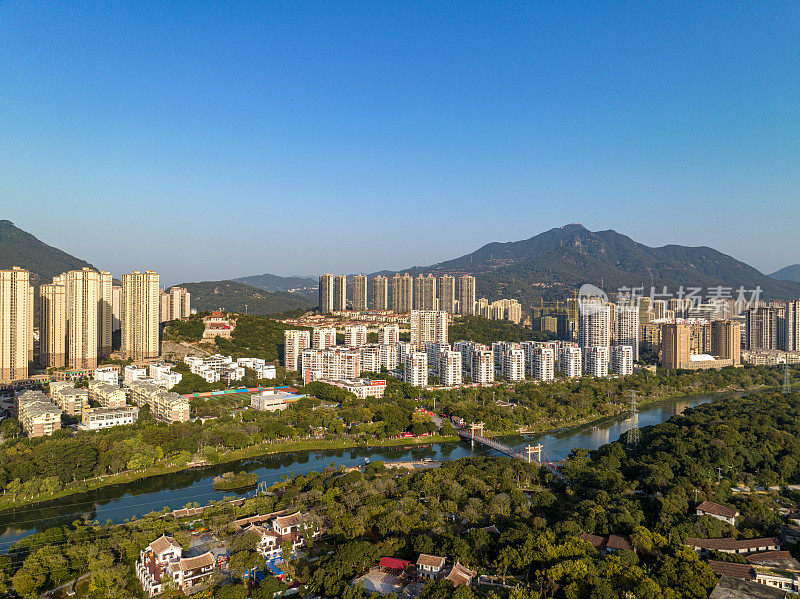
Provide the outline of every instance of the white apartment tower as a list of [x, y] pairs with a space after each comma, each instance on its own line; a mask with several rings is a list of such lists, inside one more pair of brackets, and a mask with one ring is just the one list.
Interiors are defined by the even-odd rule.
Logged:
[[408, 353], [405, 360], [403, 379], [404, 382], [413, 386], [423, 387], [428, 385], [428, 357], [426, 352], [420, 351]]
[[310, 332], [305, 330], [288, 329], [284, 331], [284, 365], [287, 370], [296, 371], [300, 371], [300, 361], [302, 352], [310, 347]]
[[611, 329], [610, 306], [601, 300], [586, 300], [580, 304], [578, 314], [578, 342], [580, 347], [584, 348], [601, 346], [606, 348], [610, 347], [611, 335]]
[[326, 273], [319, 276], [319, 311], [323, 314], [328, 314], [334, 311], [334, 276]]
[[162, 293], [162, 321], [174, 320], [187, 318], [191, 315], [190, 299], [191, 295], [185, 288], [177, 287], [173, 287]]
[[447, 386], [453, 386], [462, 384], [462, 357], [460, 352], [451, 350], [447, 350], [439, 353], [439, 361], [438, 372], [441, 384]]
[[589, 376], [598, 377], [607, 377], [609, 370], [609, 348], [605, 346], [596, 346], [584, 348], [584, 373]]
[[373, 279], [373, 310], [388, 310], [389, 308], [388, 280], [385, 276], [379, 275]]
[[582, 349], [576, 346], [565, 346], [560, 349], [558, 364], [559, 370], [569, 378], [579, 378], [582, 374]]
[[28, 372], [33, 350], [33, 288], [30, 284], [30, 274], [27, 270], [17, 267], [0, 271], [0, 382], [5, 383], [28, 378]]
[[367, 278], [365, 275], [359, 274], [354, 276], [352, 285], [353, 289], [352, 298], [353, 296], [353, 311], [367, 311]]
[[505, 380], [515, 382], [525, 380], [525, 357], [524, 350], [518, 345], [514, 347], [507, 348], [503, 351], [502, 358], [502, 372]]
[[346, 282], [346, 276], [342, 275], [337, 275], [334, 280], [333, 310], [336, 312], [342, 312], [346, 310], [347, 305]]
[[631, 346], [633, 353], [633, 361], [638, 360], [639, 336], [639, 311], [637, 306], [628, 304], [618, 304], [615, 308], [614, 337], [614, 345]]
[[399, 325], [395, 324], [388, 324], [379, 326], [378, 331], [378, 344], [394, 344], [399, 342]]
[[459, 297], [460, 313], [466, 315], [474, 315], [476, 307], [476, 290], [475, 277], [468, 275], [463, 275], [459, 281]]
[[634, 361], [632, 347], [628, 345], [614, 345], [611, 349], [611, 371], [621, 376], [626, 376], [632, 374]]
[[441, 343], [448, 343], [448, 332], [449, 316], [446, 312], [438, 311], [423, 311], [413, 310], [410, 317], [411, 343], [419, 349], [423, 349], [426, 342]]
[[489, 384], [494, 382], [495, 365], [494, 364], [494, 356], [492, 350], [475, 348], [472, 352], [471, 359], [471, 365], [470, 372], [473, 383], [484, 384]]
[[336, 340], [337, 330], [333, 327], [316, 327], [312, 329], [311, 340], [311, 347], [315, 349], [323, 349], [336, 346]]
[[439, 279], [439, 309], [450, 314], [456, 314], [456, 280], [453, 276], [446, 274]]
[[140, 360], [158, 357], [160, 353], [159, 282], [159, 276], [156, 272], [148, 270], [144, 272], [137, 271], [123, 275], [122, 310], [121, 318], [122, 322], [121, 332], [122, 340], [121, 352], [124, 359]]
[[390, 371], [395, 369], [400, 365], [399, 354], [399, 349], [397, 344], [379, 344], [379, 359], [380, 367], [385, 368]]
[[367, 327], [364, 325], [351, 325], [345, 327], [345, 345], [348, 347], [359, 347], [367, 345]]
[[555, 367], [555, 357], [553, 348], [545, 346], [539, 346], [532, 349], [532, 363], [531, 373], [533, 378], [540, 381], [551, 381], [554, 379]]

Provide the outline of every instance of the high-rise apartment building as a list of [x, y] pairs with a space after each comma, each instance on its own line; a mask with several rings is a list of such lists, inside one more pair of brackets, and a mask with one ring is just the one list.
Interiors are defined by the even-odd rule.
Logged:
[[555, 367], [555, 356], [553, 347], [541, 346], [532, 348], [531, 355], [530, 375], [536, 380], [545, 381], [551, 381], [554, 379]]
[[476, 290], [475, 277], [470, 275], [463, 275], [459, 281], [459, 301], [460, 313], [466, 315], [474, 315], [476, 308]]
[[384, 276], [378, 274], [373, 280], [373, 310], [388, 310], [389, 308], [388, 279]]
[[360, 274], [354, 276], [352, 285], [353, 291], [352, 295], [353, 299], [353, 311], [367, 311], [367, 276]]
[[114, 285], [112, 288], [112, 333], [121, 330], [121, 316], [122, 294], [122, 287]]
[[334, 276], [326, 273], [319, 276], [319, 311], [323, 314], [328, 314], [334, 311]]
[[408, 354], [405, 359], [404, 366], [403, 381], [409, 385], [422, 387], [427, 386], [428, 382], [428, 357], [426, 352], [422, 351], [416, 351]]
[[185, 288], [177, 287], [173, 287], [168, 290], [161, 292], [161, 318], [162, 322], [173, 320], [188, 318], [191, 314], [190, 300], [191, 295]]
[[615, 345], [611, 347], [611, 371], [620, 376], [626, 376], [633, 373], [633, 365], [634, 361], [633, 354], [633, 348], [629, 345]]
[[476, 348], [472, 350], [471, 361], [471, 365], [470, 370], [472, 382], [480, 384], [489, 384], [494, 382], [495, 367], [494, 356], [492, 350], [485, 348]]
[[387, 324], [385, 325], [380, 325], [378, 329], [378, 344], [394, 344], [399, 342], [399, 325], [395, 324]]
[[655, 299], [657, 300], [653, 300], [652, 306], [653, 316], [652, 320], [658, 320], [666, 318], [666, 313], [668, 309], [668, 305], [666, 300]]
[[559, 353], [558, 367], [560, 372], [564, 374], [569, 378], [579, 378], [582, 374], [582, 351], [580, 347], [574, 346], [563, 346]]
[[111, 273], [106, 271], [99, 272], [99, 294], [98, 317], [98, 353], [100, 357], [108, 357], [112, 352], [113, 314], [113, 286]]
[[46, 367], [60, 368], [66, 366], [67, 330], [66, 305], [66, 288], [63, 282], [63, 274], [59, 277], [54, 277], [53, 283], [40, 286], [39, 293], [41, 302], [40, 321], [40, 363]]
[[396, 369], [400, 363], [398, 344], [379, 344], [379, 362], [381, 368], [385, 368], [390, 371]]
[[448, 313], [449, 314], [456, 314], [456, 280], [453, 276], [446, 274], [439, 279], [439, 309]]
[[462, 382], [462, 356], [460, 352], [451, 350], [447, 350], [439, 353], [438, 374], [442, 385], [449, 386], [460, 385]]
[[0, 382], [5, 383], [26, 379], [28, 375], [29, 363], [32, 359], [33, 345], [33, 289], [30, 284], [30, 275], [27, 270], [17, 267], [0, 271]]
[[413, 307], [414, 289], [414, 279], [407, 272], [402, 275], [396, 273], [393, 278], [392, 301], [393, 311], [396, 313], [407, 313], [411, 311]]
[[598, 377], [607, 377], [609, 370], [609, 347], [605, 346], [596, 346], [584, 348], [584, 373], [589, 376]]
[[363, 325], [350, 325], [345, 327], [345, 345], [348, 347], [359, 347], [367, 345], [367, 327]]
[[122, 342], [121, 351], [123, 359], [141, 360], [158, 357], [160, 353], [159, 300], [159, 276], [156, 272], [148, 270], [144, 272], [136, 271], [122, 276], [123, 283], [121, 319], [122, 323], [121, 330]]
[[519, 345], [515, 344], [505, 349], [502, 354], [502, 362], [501, 371], [504, 378], [508, 381], [515, 382], [525, 380], [525, 354], [523, 349]]
[[784, 342], [786, 351], [800, 351], [800, 300], [787, 301], [785, 308], [785, 325]]
[[360, 353], [361, 372], [379, 372], [381, 367], [380, 362], [380, 350], [379, 345], [366, 345], [354, 346]]
[[431, 274], [426, 275], [420, 274], [417, 278], [414, 287], [414, 302], [413, 309], [420, 310], [432, 311], [437, 310], [436, 278]]
[[728, 359], [732, 360], [734, 366], [741, 364], [741, 326], [739, 322], [728, 320], [716, 320], [711, 323], [711, 351], [713, 355], [721, 359]]
[[333, 327], [316, 327], [312, 330], [311, 339], [311, 348], [316, 349], [323, 349], [336, 346], [336, 340], [337, 330]]
[[580, 347], [584, 348], [601, 346], [604, 347], [610, 347], [611, 334], [611, 325], [610, 306], [601, 300], [586, 300], [579, 305], [578, 316], [578, 342]]
[[745, 336], [748, 350], [773, 350], [779, 348], [778, 339], [778, 316], [776, 308], [766, 307], [755, 307], [745, 311]]
[[682, 323], [669, 323], [662, 326], [662, 365], [668, 369], [676, 369], [681, 368], [681, 365], [689, 361], [690, 351], [690, 328], [688, 324]]
[[85, 266], [82, 270], [69, 271], [63, 275], [66, 292], [67, 346], [67, 363], [70, 368], [96, 368], [99, 354], [100, 327], [101, 285], [101, 273]]
[[614, 344], [628, 346], [632, 348], [634, 362], [638, 359], [639, 339], [639, 310], [637, 306], [628, 304], [617, 304], [615, 308], [614, 337]]
[[423, 311], [413, 310], [410, 318], [411, 342], [418, 349], [424, 349], [426, 342], [443, 343], [448, 343], [448, 332], [449, 316], [446, 312], [436, 311]]
[[[301, 356], [302, 352], [310, 347], [311, 337], [310, 332], [306, 330], [288, 329], [284, 331], [284, 365], [287, 370], [295, 371], [299, 371], [301, 366]], [[334, 333], [334, 341], [335, 339], [335, 331]]]
[[342, 275], [337, 275], [334, 280], [334, 286], [333, 307], [334, 311], [339, 312], [345, 311], [347, 306], [346, 281], [346, 276]]

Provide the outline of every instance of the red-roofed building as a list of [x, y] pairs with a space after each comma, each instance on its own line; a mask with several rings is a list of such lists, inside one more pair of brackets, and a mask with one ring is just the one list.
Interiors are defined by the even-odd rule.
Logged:
[[411, 562], [395, 558], [385, 557], [380, 559], [379, 565], [379, 569], [387, 571], [396, 571], [403, 572], [409, 566]]

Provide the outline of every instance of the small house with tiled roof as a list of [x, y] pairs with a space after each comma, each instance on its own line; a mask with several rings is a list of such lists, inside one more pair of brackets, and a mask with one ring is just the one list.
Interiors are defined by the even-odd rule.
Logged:
[[735, 508], [721, 504], [709, 501], [704, 501], [696, 507], [696, 515], [701, 516], [706, 515], [728, 523], [735, 526], [735, 520], [740, 514]]

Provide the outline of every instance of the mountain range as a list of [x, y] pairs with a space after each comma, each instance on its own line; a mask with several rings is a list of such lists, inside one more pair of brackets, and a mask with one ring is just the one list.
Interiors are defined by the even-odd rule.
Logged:
[[268, 291], [288, 291], [293, 290], [297, 291], [310, 290], [315, 292], [318, 285], [318, 280], [310, 277], [293, 276], [285, 277], [268, 273], [260, 274], [232, 279], [233, 281]]
[[800, 264], [795, 264], [793, 265], [787, 266], [773, 273], [769, 276], [776, 279], [784, 281], [791, 281], [800, 283]]
[[70, 270], [78, 270], [84, 267], [95, 268], [92, 264], [69, 254], [61, 250], [46, 244], [31, 234], [17, 227], [10, 220], [0, 220], [0, 270], [18, 266], [31, 271], [31, 284], [38, 285], [51, 282], [53, 277]]
[[[787, 267], [769, 276], [742, 262], [709, 247], [691, 247], [676, 245], [649, 247], [612, 230], [592, 232], [579, 224], [569, 224], [520, 241], [490, 243], [469, 254], [426, 267], [416, 266], [400, 272], [444, 274], [473, 274], [477, 278], [477, 297], [518, 299], [529, 306], [541, 299], [564, 299], [583, 283], [591, 283], [612, 293], [621, 287], [644, 287], [648, 293], [652, 286], [675, 294], [681, 286], [707, 289], [718, 286], [749, 289], [762, 288], [762, 298], [773, 299], [800, 298], [800, 265]], [[220, 308], [237, 311], [265, 314], [312, 307], [316, 304], [316, 279], [298, 276], [284, 277], [267, 273], [231, 280], [182, 283], [192, 293], [192, 305], [200, 310]], [[0, 220], [0, 268], [20, 266], [32, 272], [32, 283], [38, 285], [65, 271], [93, 265], [44, 243], [7, 220]], [[393, 270], [374, 274], [393, 274]]]

